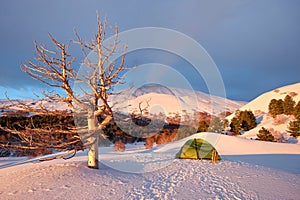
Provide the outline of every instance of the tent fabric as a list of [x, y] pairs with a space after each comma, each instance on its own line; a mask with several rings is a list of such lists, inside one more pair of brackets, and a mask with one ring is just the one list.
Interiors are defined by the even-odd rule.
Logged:
[[199, 138], [194, 138], [196, 139], [191, 139], [186, 142], [182, 147], [178, 153], [176, 154], [176, 158], [185, 159], [204, 159], [215, 160], [219, 160], [221, 159], [216, 149], [208, 142], [204, 140]]

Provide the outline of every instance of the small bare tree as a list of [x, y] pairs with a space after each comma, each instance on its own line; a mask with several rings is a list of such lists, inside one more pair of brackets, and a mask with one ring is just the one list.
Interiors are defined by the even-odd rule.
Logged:
[[[138, 111], [137, 108], [133, 111], [131, 115], [131, 119], [138, 125], [145, 126], [149, 124], [151, 120], [149, 119], [151, 118], [146, 118], [150, 116], [149, 111], [150, 110], [148, 110], [150, 106], [149, 103], [151, 100], [152, 99], [147, 99], [149, 100], [139, 102], [138, 105]], [[145, 106], [142, 104], [146, 104]]]
[[[88, 167], [94, 168], [98, 168], [98, 139], [101, 132], [113, 119], [113, 115], [112, 106], [109, 101], [109, 96], [117, 93], [113, 91], [116, 86], [121, 83], [121, 73], [125, 70], [124, 63], [126, 46], [122, 47], [118, 45], [118, 27], [111, 28], [107, 23], [106, 19], [101, 22], [98, 15], [97, 22], [97, 31], [92, 40], [87, 42], [82, 40], [75, 30], [74, 33], [76, 38], [73, 43], [78, 44], [84, 57], [81, 67], [74, 67], [74, 59], [69, 52], [70, 42], [66, 44], [59, 42], [50, 33], [49, 36], [56, 49], [52, 50], [48, 49], [43, 45], [39, 45], [35, 41], [36, 61], [32, 61], [28, 60], [26, 63], [22, 64], [21, 69], [35, 79], [45, 84], [51, 88], [57, 88], [52, 91], [43, 92], [46, 101], [57, 102], [64, 102], [72, 109], [73, 113], [84, 113], [87, 118], [87, 131], [84, 130], [81, 139], [88, 150]], [[34, 108], [21, 102], [16, 102], [21, 106], [24, 111], [47, 115], [51, 114], [55, 116], [61, 112], [50, 110], [44, 107]], [[106, 45], [105, 40], [107, 35], [108, 29], [113, 30], [114, 34], [114, 38], [111, 44]], [[111, 57], [116, 53], [120, 54], [120, 61], [118, 65]], [[22, 138], [29, 141], [31, 134], [23, 134]], [[75, 90], [73, 84], [76, 84], [77, 88]]]

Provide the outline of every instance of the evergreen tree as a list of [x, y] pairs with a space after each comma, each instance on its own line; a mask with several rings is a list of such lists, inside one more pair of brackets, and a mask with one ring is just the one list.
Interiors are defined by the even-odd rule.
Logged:
[[257, 126], [256, 119], [252, 111], [248, 110], [244, 111], [240, 111], [236, 112], [235, 116], [232, 120], [230, 124], [231, 130], [232, 132], [236, 133], [240, 133], [241, 130], [247, 131], [252, 129], [256, 127]]
[[210, 132], [221, 133], [223, 128], [223, 124], [222, 120], [218, 117], [214, 117], [210, 124], [209, 128], [208, 126], [208, 131]]
[[207, 132], [208, 130], [209, 125], [204, 121], [200, 121], [199, 124], [197, 132]]
[[284, 103], [282, 99], [280, 99], [277, 101], [278, 107], [278, 114], [284, 114], [284, 110], [283, 105]]
[[258, 140], [267, 141], [272, 141], [270, 142], [274, 141], [274, 137], [269, 130], [268, 130], [263, 127], [259, 130], [259, 134], [257, 134], [257, 136]]
[[229, 121], [227, 119], [223, 119], [223, 130], [225, 130], [229, 125]]
[[284, 113], [285, 115], [289, 115], [293, 114], [294, 108], [294, 107], [296, 103], [292, 98], [291, 96], [287, 95], [286, 96], [284, 99], [283, 104]]
[[269, 104], [268, 106], [269, 112], [272, 116], [274, 119], [277, 115], [282, 114], [284, 113], [283, 102], [280, 98], [280, 100], [272, 99]]
[[235, 133], [238, 134], [240, 133], [241, 129], [241, 125], [237, 117], [233, 117], [231, 121], [230, 126], [231, 130], [230, 131]]
[[245, 131], [251, 130], [252, 129], [256, 127], [257, 123], [256, 124], [256, 119], [253, 113], [251, 112], [253, 111], [249, 111], [245, 110], [247, 111], [242, 111], [240, 115], [240, 119], [239, 119], [241, 123], [241, 128]]
[[293, 113], [296, 119], [300, 121], [300, 101], [298, 101], [298, 102], [294, 108], [294, 113]]
[[294, 121], [290, 121], [287, 132], [288, 132], [292, 135], [290, 136], [296, 137], [300, 136], [300, 120], [296, 120]]

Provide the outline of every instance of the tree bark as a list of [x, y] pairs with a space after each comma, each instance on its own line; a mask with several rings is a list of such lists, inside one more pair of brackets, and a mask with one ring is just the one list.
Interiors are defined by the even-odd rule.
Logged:
[[[88, 140], [89, 143], [91, 143], [91, 146], [89, 147], [88, 154], [88, 167], [91, 168], [97, 169], [99, 168], [98, 159], [99, 154], [98, 151], [98, 138], [99, 138], [97, 134], [92, 134], [90, 138]], [[88, 120], [88, 128], [90, 132], [95, 132], [96, 128], [96, 120], [97, 120], [94, 114], [90, 114]]]

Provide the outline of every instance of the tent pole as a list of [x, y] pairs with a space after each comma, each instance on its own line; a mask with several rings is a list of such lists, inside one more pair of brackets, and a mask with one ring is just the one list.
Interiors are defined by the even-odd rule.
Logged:
[[196, 151], [197, 158], [199, 161], [200, 158], [198, 150], [196, 138], [194, 138], [195, 149]]

